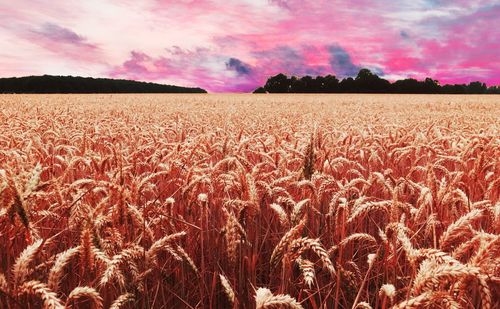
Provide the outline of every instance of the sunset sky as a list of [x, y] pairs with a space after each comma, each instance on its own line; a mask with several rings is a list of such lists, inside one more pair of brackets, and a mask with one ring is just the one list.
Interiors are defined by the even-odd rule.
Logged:
[[438, 79], [441, 83], [466, 83], [480, 79], [490, 85], [500, 85], [500, 0], [423, 0], [401, 1], [378, 0], [326, 1], [272, 0], [191, 0], [77, 0], [56, 1], [52, 0], [0, 0], [0, 77], [49, 74], [56, 75], [74, 75], [133, 79], [187, 86], [199, 86], [211, 92], [243, 92], [250, 91], [263, 84], [268, 77], [281, 72], [300, 76], [333, 74], [340, 78], [355, 75], [360, 68], [365, 67], [390, 80], [409, 77], [422, 79], [428, 76]]

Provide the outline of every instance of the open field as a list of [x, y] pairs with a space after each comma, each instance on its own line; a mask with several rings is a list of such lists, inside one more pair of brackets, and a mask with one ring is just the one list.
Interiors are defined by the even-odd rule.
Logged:
[[0, 100], [0, 308], [184, 308], [370, 308], [441, 308], [500, 308], [500, 96], [373, 95], [1, 95]]

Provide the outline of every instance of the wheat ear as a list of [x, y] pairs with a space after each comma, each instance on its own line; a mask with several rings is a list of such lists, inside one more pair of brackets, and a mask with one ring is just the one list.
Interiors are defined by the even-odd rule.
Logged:
[[[69, 295], [66, 302], [66, 307], [69, 308], [73, 308], [72, 303], [82, 298], [86, 298], [92, 301], [93, 304], [95, 309], [102, 309], [103, 307], [103, 300], [99, 293], [93, 288], [86, 286], [82, 286], [84, 287], [77, 287], [72, 290]], [[74, 307], [78, 309], [78, 306]], [[74, 304], [78, 304], [77, 302]]]
[[36, 295], [42, 299], [44, 304], [44, 307], [48, 309], [63, 309], [64, 307], [61, 302], [61, 301], [57, 296], [57, 294], [52, 291], [47, 285], [38, 281], [29, 281], [24, 283], [20, 288], [20, 294]]
[[269, 289], [265, 288], [258, 288], [256, 292], [255, 301], [256, 299], [256, 309], [304, 309], [295, 299], [288, 295], [278, 294], [280, 295], [273, 295]]

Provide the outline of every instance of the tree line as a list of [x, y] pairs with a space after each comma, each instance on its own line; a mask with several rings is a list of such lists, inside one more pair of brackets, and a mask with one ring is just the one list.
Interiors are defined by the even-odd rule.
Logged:
[[264, 86], [256, 89], [253, 93], [397, 93], [420, 94], [500, 94], [500, 86], [493, 86], [487, 87], [485, 83], [477, 81], [466, 84], [440, 85], [438, 81], [431, 78], [427, 78], [421, 81], [411, 78], [396, 81], [392, 83], [376, 75], [368, 69], [361, 69], [355, 78], [350, 77], [340, 80], [335, 76], [331, 75], [314, 77], [306, 76], [300, 78], [293, 76], [289, 78], [283, 74], [279, 74], [269, 78]]
[[147, 82], [141, 82], [129, 80], [82, 77], [64, 76], [56, 76], [45, 75], [41, 76], [34, 76], [6, 78], [0, 78], [0, 93], [206, 93], [207, 91], [200, 88], [193, 88], [159, 84]]

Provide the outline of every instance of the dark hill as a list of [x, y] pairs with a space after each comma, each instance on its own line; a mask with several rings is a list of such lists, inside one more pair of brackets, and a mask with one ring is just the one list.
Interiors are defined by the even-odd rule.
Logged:
[[62, 76], [56, 76], [45, 75], [41, 76], [34, 76], [6, 78], [0, 78], [0, 93], [206, 93], [206, 90], [199, 88], [193, 88], [176, 86], [128, 80], [84, 77]]

